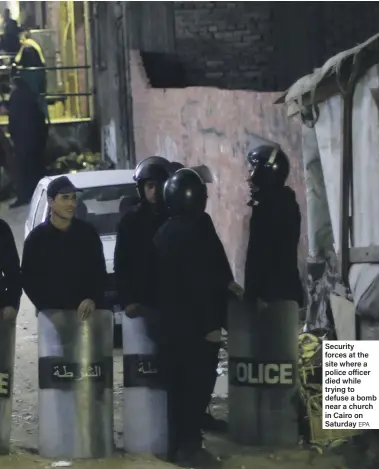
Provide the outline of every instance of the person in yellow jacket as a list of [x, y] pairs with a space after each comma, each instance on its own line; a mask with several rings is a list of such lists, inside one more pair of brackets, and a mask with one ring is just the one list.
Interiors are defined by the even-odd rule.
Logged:
[[50, 123], [46, 98], [47, 89], [46, 68], [45, 58], [42, 49], [36, 40], [32, 39], [31, 34], [29, 30], [23, 30], [20, 34], [20, 42], [21, 46], [13, 62], [11, 74], [12, 78], [18, 77], [24, 81], [35, 95], [39, 106], [45, 117], [48, 124]]
[[14, 60], [17, 65], [24, 67], [45, 67], [45, 60], [42, 49], [38, 43], [33, 39], [32, 39], [30, 31], [25, 30], [20, 33], [20, 42], [21, 46]]
[[45, 68], [46, 64], [42, 49], [38, 43], [33, 39], [31, 37], [30, 31], [26, 30], [20, 34], [20, 42], [21, 46], [14, 60], [14, 65], [19, 71], [20, 77], [27, 82], [31, 89], [38, 94], [46, 94], [46, 72]]

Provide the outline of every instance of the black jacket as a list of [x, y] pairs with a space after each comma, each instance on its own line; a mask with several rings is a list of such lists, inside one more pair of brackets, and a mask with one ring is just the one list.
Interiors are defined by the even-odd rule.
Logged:
[[[45, 116], [38, 101], [38, 97], [31, 90], [25, 82], [19, 80], [16, 88], [11, 93], [8, 105], [9, 121], [8, 127], [17, 155], [22, 154], [26, 158], [41, 158], [41, 153], [44, 148], [47, 136], [48, 128], [45, 122]], [[36, 150], [38, 154], [35, 154]]]
[[228, 286], [233, 277], [221, 242], [216, 232], [209, 215], [203, 214], [200, 218], [174, 217], [168, 220], [159, 231], [154, 239], [156, 268], [155, 273], [156, 308], [158, 317], [157, 333], [169, 340], [174, 339], [202, 338], [208, 333], [219, 328], [224, 325], [228, 298]]
[[6, 306], [12, 306], [17, 310], [19, 307], [22, 293], [20, 269], [20, 261], [15, 242], [12, 232], [9, 226], [5, 221], [0, 219], [0, 269], [1, 273], [0, 282], [0, 308], [4, 308]]
[[208, 242], [211, 249], [207, 252], [211, 257], [211, 263], [214, 269], [215, 275], [217, 272], [218, 281], [221, 286], [220, 295], [220, 314], [222, 327], [226, 330], [227, 326], [228, 300], [228, 296], [230, 293], [228, 289], [229, 284], [235, 280], [223, 245], [219, 237], [209, 214], [205, 213], [202, 221], [204, 224], [204, 235], [206, 232], [209, 236]]
[[158, 230], [167, 219], [166, 215], [154, 212], [148, 203], [140, 203], [124, 215], [119, 225], [115, 249], [114, 260], [114, 268], [118, 293], [120, 299], [123, 307], [136, 303], [144, 305], [151, 305], [152, 301], [154, 273], [153, 272], [153, 239]]
[[38, 310], [51, 309], [77, 309], [84, 299], [90, 299], [94, 301], [97, 307], [101, 308], [103, 304], [107, 278], [106, 268], [102, 243], [95, 229], [89, 224], [78, 219], [74, 219], [68, 231], [64, 232], [57, 229], [48, 221], [38, 226], [30, 233], [25, 242], [21, 270], [24, 291]]
[[298, 302], [299, 306], [303, 306], [303, 292], [298, 269], [298, 246], [301, 229], [301, 215], [294, 191], [287, 186], [260, 201], [259, 205], [253, 207], [253, 211], [250, 223], [250, 232], [245, 271], [245, 299], [250, 302], [259, 298], [265, 301], [284, 300], [293, 300]]
[[5, 23], [4, 28], [4, 32], [1, 38], [0, 44], [0, 48], [4, 50], [7, 54], [16, 54], [19, 50], [21, 45], [20, 43], [19, 36], [21, 29], [15, 20], [10, 18]]

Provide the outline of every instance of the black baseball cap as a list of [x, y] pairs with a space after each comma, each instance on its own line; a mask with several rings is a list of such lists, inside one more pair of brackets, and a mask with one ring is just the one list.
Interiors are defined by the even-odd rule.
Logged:
[[47, 188], [47, 196], [53, 199], [59, 194], [65, 194], [77, 192], [82, 192], [81, 190], [76, 188], [73, 183], [69, 179], [69, 178], [65, 176], [60, 177], [56, 178], [50, 182]]

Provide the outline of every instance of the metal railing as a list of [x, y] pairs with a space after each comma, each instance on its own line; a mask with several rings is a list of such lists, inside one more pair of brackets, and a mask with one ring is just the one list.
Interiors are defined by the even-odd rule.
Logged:
[[[60, 91], [51, 91], [47, 88], [46, 93], [39, 93], [47, 100], [49, 107], [49, 114], [53, 114], [50, 119], [53, 123], [56, 120], [72, 120], [92, 118], [93, 100], [93, 90], [89, 90], [74, 92], [68, 92], [64, 90]], [[21, 71], [27, 71], [31, 72], [36, 71], [56, 72], [61, 71], [74, 71], [85, 70], [87, 71], [86, 76], [91, 68], [89, 65], [81, 65], [73, 66], [69, 65], [38, 67], [24, 67], [13, 65], [2, 65], [0, 68], [0, 72], [5, 72], [7, 77], [7, 82], [3, 83], [3, 90], [0, 94], [2, 95], [2, 101], [6, 103], [9, 98], [8, 95], [10, 91], [11, 77], [11, 72], [15, 69]], [[70, 104], [71, 111], [75, 108], [76, 112], [67, 113], [66, 103], [71, 98], [75, 98], [79, 101]], [[63, 112], [54, 112], [53, 107], [58, 105], [59, 103], [63, 105]], [[81, 98], [85, 98], [86, 102], [86, 106], [81, 106], [79, 99]], [[86, 85], [89, 85], [89, 79], [86, 79]], [[82, 107], [84, 107], [86, 111], [82, 112]], [[55, 83], [58, 88], [59, 84]]]
[[[47, 65], [42, 68], [46, 73], [46, 86], [44, 96], [47, 100], [51, 121], [58, 120], [66, 121], [92, 118], [94, 110], [92, 66], [90, 18], [89, 6], [87, 0], [78, 3], [71, 0], [57, 2], [54, 6], [54, 13], [43, 29], [30, 30], [31, 38], [37, 42], [41, 48]], [[11, 66], [14, 61], [14, 55], [8, 54], [1, 54], [0, 59], [0, 85], [0, 92], [3, 96], [9, 92]], [[32, 72], [40, 73], [41, 67], [23, 69]]]

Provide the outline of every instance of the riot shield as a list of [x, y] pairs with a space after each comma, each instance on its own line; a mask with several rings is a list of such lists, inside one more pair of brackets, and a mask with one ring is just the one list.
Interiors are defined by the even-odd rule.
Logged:
[[167, 395], [162, 382], [162, 378], [157, 361], [155, 345], [148, 336], [144, 318], [139, 317], [130, 319], [124, 314], [123, 321], [124, 382], [124, 448], [127, 453], [146, 453], [158, 455], [163, 455], [167, 454], [168, 440], [167, 403]]
[[297, 444], [298, 440], [298, 397], [297, 388], [298, 326], [298, 303], [291, 301], [279, 301], [259, 306], [233, 301], [230, 306], [228, 322], [229, 376], [229, 426], [231, 438], [238, 444], [251, 445], [279, 446]]
[[40, 311], [38, 317], [39, 383], [39, 451], [41, 456], [49, 458], [73, 459], [110, 457], [113, 452], [113, 313], [105, 310], [96, 310], [86, 321], [81, 321], [77, 311], [60, 310]]

